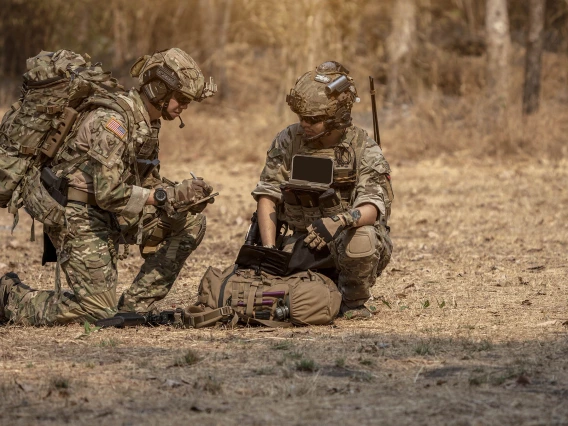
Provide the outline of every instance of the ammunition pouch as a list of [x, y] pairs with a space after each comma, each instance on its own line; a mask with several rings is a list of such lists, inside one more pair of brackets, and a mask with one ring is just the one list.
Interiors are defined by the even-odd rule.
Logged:
[[158, 217], [154, 217], [150, 222], [143, 224], [144, 228], [149, 229], [153, 228], [152, 232], [149, 235], [143, 243], [140, 248], [141, 253], [143, 256], [149, 254], [155, 253], [158, 249], [160, 244], [168, 237], [171, 232], [171, 228], [170, 224], [163, 221]]
[[305, 231], [307, 227], [304, 219], [304, 215], [303, 211], [302, 206], [298, 205], [294, 205], [286, 203], [284, 203], [285, 212], [286, 218], [288, 225], [298, 231]]
[[321, 213], [322, 217], [331, 217], [338, 214], [345, 212], [347, 210], [341, 203], [337, 205], [332, 207], [321, 207]]
[[304, 221], [306, 225], [306, 228], [315, 221], [322, 218], [322, 214], [320, 210], [319, 206], [313, 207], [306, 207], [302, 206], [302, 209], [304, 217]]

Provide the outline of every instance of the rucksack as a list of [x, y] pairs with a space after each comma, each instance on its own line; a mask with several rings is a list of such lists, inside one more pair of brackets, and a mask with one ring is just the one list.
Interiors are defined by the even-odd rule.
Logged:
[[197, 303], [186, 315], [186, 323], [197, 328], [212, 325], [218, 321], [279, 327], [311, 325], [323, 325], [331, 323], [340, 310], [341, 295], [333, 281], [325, 275], [309, 270], [286, 276], [273, 275], [260, 270], [242, 269], [236, 264], [222, 271], [212, 267], [208, 268], [199, 285]]
[[109, 72], [104, 72], [99, 63], [91, 64], [89, 55], [82, 56], [66, 49], [53, 52], [42, 51], [37, 55], [27, 60], [27, 71], [23, 76], [22, 94], [19, 100], [13, 104], [4, 116], [0, 124], [0, 208], [8, 207], [10, 212], [16, 215], [18, 210], [22, 205], [22, 187], [41, 189], [37, 196], [29, 201], [30, 206], [26, 205], [26, 209], [32, 210], [37, 203], [41, 209], [35, 218], [48, 225], [61, 224], [64, 210], [60, 203], [45, 194], [44, 188], [40, 183], [42, 169], [49, 164], [63, 144], [81, 112], [85, 110], [91, 100], [97, 98], [108, 99], [112, 97], [110, 91], [123, 89]]

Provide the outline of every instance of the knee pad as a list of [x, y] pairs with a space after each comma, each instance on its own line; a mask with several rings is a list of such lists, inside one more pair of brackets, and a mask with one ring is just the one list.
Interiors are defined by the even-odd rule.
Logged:
[[375, 253], [377, 244], [377, 238], [374, 227], [369, 225], [370, 226], [364, 226], [347, 230], [344, 237], [345, 255], [349, 258], [356, 259], [370, 256]]

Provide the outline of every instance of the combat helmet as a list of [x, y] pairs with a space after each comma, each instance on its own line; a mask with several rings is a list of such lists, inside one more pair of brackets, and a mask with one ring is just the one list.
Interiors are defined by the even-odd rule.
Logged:
[[182, 103], [188, 103], [192, 101], [200, 102], [205, 98], [213, 96], [218, 89], [211, 76], [209, 82], [205, 84], [205, 78], [197, 64], [187, 53], [177, 47], [157, 52], [151, 55], [146, 55], [138, 59], [131, 68], [130, 73], [132, 77], [138, 78], [141, 90], [146, 96], [152, 105], [162, 112], [162, 118], [172, 121], [172, 117], [168, 114], [167, 109], [170, 100], [175, 93], [176, 99]]
[[349, 72], [343, 65], [334, 61], [326, 61], [311, 71], [307, 72], [297, 79], [295, 86], [285, 98], [292, 111], [300, 116], [309, 117], [322, 116], [324, 123], [325, 131], [305, 140], [314, 140], [336, 129], [343, 129], [349, 127], [352, 121], [351, 110], [354, 102], [358, 102], [357, 92], [352, 78], [348, 76]]

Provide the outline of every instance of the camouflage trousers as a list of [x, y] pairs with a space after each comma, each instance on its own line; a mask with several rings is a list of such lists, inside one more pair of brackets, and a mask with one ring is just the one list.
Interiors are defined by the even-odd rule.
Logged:
[[[56, 291], [34, 290], [20, 283], [14, 283], [10, 289], [4, 311], [4, 317], [14, 323], [34, 325], [46, 325], [88, 321], [93, 322], [97, 319], [113, 316], [117, 311], [117, 255], [119, 238], [124, 237], [113, 215], [97, 207], [69, 203], [66, 208], [67, 228], [44, 228], [56, 248], [63, 273], [71, 291]], [[143, 244], [156, 235], [156, 229], [161, 228], [162, 241], [154, 244], [157, 249], [150, 253], [143, 254], [145, 261], [131, 286], [121, 297], [118, 309], [145, 312], [151, 309], [152, 304], [167, 295], [188, 256], [197, 248], [205, 233], [205, 217], [201, 215], [181, 214], [170, 218], [150, 205], [146, 207], [144, 217]]]
[[390, 261], [393, 247], [389, 234], [383, 226], [377, 224], [373, 226], [364, 226], [343, 231], [335, 240], [328, 245], [329, 249], [316, 254], [314, 259], [314, 252], [306, 247], [303, 240], [308, 233], [302, 232], [296, 232], [285, 240], [283, 250], [294, 253], [291, 262], [303, 257], [309, 260], [301, 265], [303, 269], [319, 269], [331, 277], [337, 284], [342, 296], [342, 301], [348, 308], [355, 308], [364, 304], [370, 298], [370, 288], [375, 284], [376, 280]]

